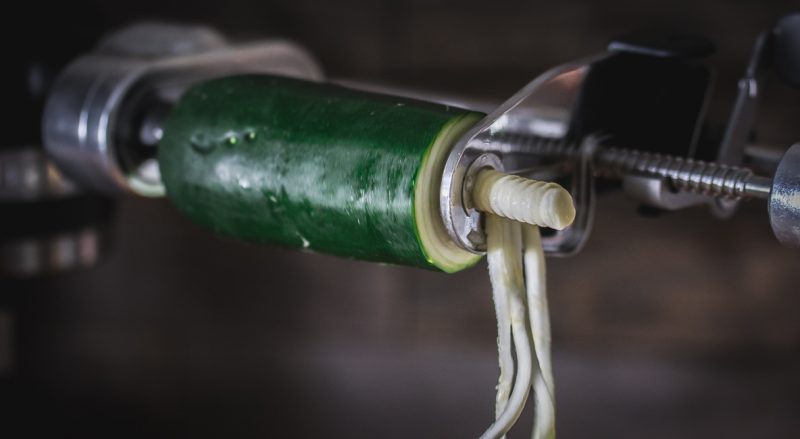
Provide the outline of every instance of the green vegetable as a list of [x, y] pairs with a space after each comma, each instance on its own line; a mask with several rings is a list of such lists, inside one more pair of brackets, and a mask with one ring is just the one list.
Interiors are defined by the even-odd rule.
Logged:
[[445, 232], [439, 212], [439, 188], [444, 160], [457, 139], [483, 116], [478, 113], [406, 99], [372, 94], [332, 85], [261, 75], [224, 78], [205, 83], [188, 90], [170, 114], [159, 149], [159, 165], [167, 194], [176, 207], [193, 220], [216, 231], [248, 241], [270, 242], [363, 260], [441, 269], [449, 273], [474, 264], [480, 257], [456, 246]]

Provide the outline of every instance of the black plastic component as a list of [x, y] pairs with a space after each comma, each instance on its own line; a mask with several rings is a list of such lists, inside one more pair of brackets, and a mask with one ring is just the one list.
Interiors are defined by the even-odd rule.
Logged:
[[580, 139], [590, 134], [598, 133], [604, 137], [604, 143], [619, 147], [636, 149], [688, 157], [694, 156], [700, 126], [711, 81], [710, 71], [703, 63], [693, 58], [687, 58], [688, 54], [708, 53], [706, 51], [694, 50], [667, 57], [646, 55], [644, 50], [627, 50], [618, 50], [611, 56], [592, 65], [577, 105], [569, 135], [574, 139]]
[[793, 13], [780, 19], [773, 30], [773, 61], [776, 73], [781, 80], [788, 85], [795, 88], [800, 88], [800, 13]]
[[609, 44], [608, 50], [612, 52], [623, 52], [661, 58], [695, 59], [708, 57], [716, 51], [716, 47], [712, 41], [702, 36], [687, 34], [642, 32], [638, 32], [625, 35], [617, 38]]

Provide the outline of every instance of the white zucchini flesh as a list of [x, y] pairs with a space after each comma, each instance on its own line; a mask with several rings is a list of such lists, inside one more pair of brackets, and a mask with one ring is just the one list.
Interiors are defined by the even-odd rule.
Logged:
[[[514, 426], [522, 411], [532, 387], [536, 400], [532, 439], [550, 439], [555, 437], [555, 410], [554, 383], [552, 371], [550, 326], [546, 290], [545, 260], [538, 226], [520, 223], [491, 214], [486, 214], [487, 258], [498, 325], [498, 352], [500, 372], [497, 388], [495, 422], [482, 434], [481, 439], [502, 438]], [[517, 363], [515, 368], [514, 355]]]
[[[527, 324], [521, 254], [521, 232], [519, 223], [489, 214], [486, 221], [487, 227], [487, 256], [490, 278], [492, 284], [498, 321], [498, 347], [500, 368], [501, 372], [497, 388], [496, 409], [496, 421], [482, 434], [481, 439], [500, 438], [512, 427], [522, 412], [530, 390], [533, 366], [530, 335]], [[508, 336], [509, 328], [512, 335], [517, 362], [516, 375], [512, 389], [511, 384], [514, 366], [511, 350], [511, 342]]]
[[524, 268], [531, 336], [534, 350], [538, 365], [538, 372], [533, 380], [533, 387], [535, 398], [534, 430], [532, 435], [534, 439], [555, 437], [555, 404], [554, 381], [552, 371], [550, 326], [548, 305], [546, 291], [546, 275], [545, 262], [540, 233], [538, 226], [523, 224], [522, 229], [524, 256]]

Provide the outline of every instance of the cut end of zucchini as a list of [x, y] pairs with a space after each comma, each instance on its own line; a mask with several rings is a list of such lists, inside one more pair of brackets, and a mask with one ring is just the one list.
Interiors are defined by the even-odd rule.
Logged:
[[475, 264], [483, 256], [468, 251], [458, 246], [446, 231], [440, 212], [439, 202], [441, 181], [445, 163], [452, 147], [459, 138], [480, 119], [480, 114], [470, 113], [454, 119], [445, 126], [436, 138], [424, 157], [417, 176], [414, 194], [414, 213], [417, 232], [422, 249], [428, 262], [444, 272], [451, 273], [465, 269]]

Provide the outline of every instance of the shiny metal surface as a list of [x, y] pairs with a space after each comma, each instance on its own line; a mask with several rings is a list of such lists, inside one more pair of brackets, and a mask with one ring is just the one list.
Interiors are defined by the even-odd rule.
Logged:
[[463, 96], [444, 93], [439, 90], [431, 90], [409, 87], [405, 87], [392, 84], [369, 81], [333, 78], [329, 82], [347, 87], [374, 93], [385, 94], [430, 102], [487, 113], [492, 111], [502, 102], [498, 100], [476, 99]]
[[763, 199], [767, 199], [769, 196], [772, 189], [773, 181], [772, 178], [754, 175], [748, 178], [745, 182], [744, 195], [749, 197]]
[[[742, 165], [748, 141], [754, 126], [757, 105], [762, 93], [763, 77], [763, 64], [768, 52], [769, 32], [765, 31], [758, 36], [745, 73], [738, 83], [738, 93], [732, 114], [728, 122], [716, 161], [724, 165], [737, 166]], [[738, 205], [738, 200], [727, 198], [718, 198], [712, 202], [711, 207], [713, 213], [720, 218], [728, 218], [734, 213]]]
[[780, 162], [773, 179], [772, 189], [769, 199], [769, 217], [773, 232], [780, 242], [790, 247], [800, 247], [800, 143], [796, 143], [789, 148]]
[[[572, 106], [581, 89], [583, 79], [593, 60], [581, 63], [569, 64], [552, 69], [536, 79], [476, 125], [455, 147], [446, 164], [442, 181], [440, 208], [448, 232], [459, 245], [473, 252], [482, 252], [485, 248], [480, 213], [469, 207], [465, 181], [478, 160], [489, 154], [498, 157], [505, 173], [525, 173], [549, 172], [551, 179], [572, 175], [571, 191], [578, 207], [578, 216], [573, 226], [544, 240], [545, 250], [552, 255], [569, 255], [579, 251], [587, 239], [592, 224], [594, 183], [592, 179], [595, 174], [624, 180], [624, 188], [631, 197], [652, 206], [672, 210], [709, 203], [720, 209], [733, 207], [738, 200], [745, 197], [767, 198], [772, 183], [768, 178], [756, 176], [747, 168], [633, 150], [600, 147], [597, 141], [585, 142], [578, 148], [565, 138], [570, 123]], [[742, 111], [736, 111], [728, 135], [727, 158], [742, 161], [746, 138], [739, 135], [742, 124], [751, 126], [752, 113], [742, 103]], [[542, 169], [541, 165], [548, 160], [562, 161], [564, 170]]]
[[679, 192], [672, 186], [668, 180], [662, 177], [658, 176], [638, 174], [629, 174], [622, 177], [623, 188], [627, 195], [636, 201], [648, 206], [657, 206], [662, 209], [673, 211], [708, 203], [708, 198], [703, 195]]
[[572, 161], [572, 174], [570, 191], [573, 196], [577, 214], [572, 226], [564, 230], [556, 231], [553, 235], [544, 237], [542, 241], [544, 251], [550, 255], [559, 256], [568, 256], [573, 255], [582, 250], [588, 239], [594, 225], [596, 196], [595, 192], [594, 169], [594, 157], [599, 146], [596, 138], [591, 136], [583, 141], [577, 152], [576, 156]]
[[[512, 161], [514, 172], [542, 180], [556, 179], [569, 172], [572, 176], [572, 191], [579, 214], [572, 227], [547, 238], [543, 243], [547, 252], [552, 255], [569, 255], [579, 251], [585, 242], [591, 229], [594, 208], [592, 175], [622, 179], [623, 188], [630, 198], [647, 205], [667, 210], [675, 210], [726, 200], [736, 201], [746, 198], [770, 199], [770, 215], [776, 235], [781, 242], [791, 245], [800, 240], [800, 195], [800, 159], [795, 158], [800, 147], [793, 147], [782, 159], [775, 175], [782, 177], [780, 181], [757, 175], [747, 168], [641, 151], [601, 146], [590, 138], [585, 140], [581, 147], [559, 140], [506, 132], [500, 132], [481, 146], [487, 151], [492, 150], [494, 154], [517, 154], [517, 161]], [[479, 214], [469, 209], [467, 198], [462, 196], [464, 209], [469, 213], [467, 224], [471, 226], [469, 237], [475, 249], [482, 233], [479, 227]], [[526, 169], [518, 167], [524, 157], [537, 160], [578, 161], [567, 168], [534, 166]], [[779, 196], [776, 190], [777, 185], [781, 185]], [[466, 170], [476, 167], [471, 164]]]
[[676, 189], [695, 194], [732, 199], [736, 199], [746, 196], [760, 195], [761, 191], [748, 192], [748, 183], [754, 176], [751, 170], [716, 163], [638, 151], [612, 148], [605, 148], [597, 154], [598, 169], [606, 175], [617, 177], [622, 177], [630, 173], [664, 177], [668, 179]]
[[[690, 198], [695, 194], [717, 198], [736, 200], [745, 197], [764, 199], [768, 197], [771, 185], [771, 178], [756, 175], [748, 168], [723, 165], [715, 162], [709, 162], [636, 150], [598, 146], [593, 153], [592, 159], [595, 165], [595, 174], [609, 178], [628, 179], [626, 189], [638, 194], [651, 191], [653, 183], [641, 178], [627, 178], [633, 176], [645, 176], [664, 179], [664, 183], [658, 183], [662, 188], [667, 182], [675, 197], [686, 196]], [[533, 137], [516, 136], [498, 139], [496, 143], [507, 149], [518, 148], [528, 154], [542, 158], [561, 159], [576, 158], [581, 155], [580, 149], [568, 143]], [[689, 206], [696, 204], [688, 200], [679, 201], [674, 197], [665, 205], [660, 204], [661, 197], [649, 197], [654, 206], [671, 210], [679, 205]], [[639, 183], [651, 188], [636, 188]]]
[[716, 161], [722, 164], [731, 165], [738, 165], [742, 163], [749, 138], [755, 120], [756, 108], [761, 92], [761, 86], [763, 82], [761, 69], [766, 55], [765, 53], [769, 36], [769, 32], [762, 32], [756, 41], [755, 46], [745, 73], [738, 83], [738, 93], [733, 112], [728, 122], [723, 140]]
[[[316, 80], [322, 77], [321, 70], [304, 49], [286, 41], [271, 41], [235, 46], [225, 44], [224, 39], [209, 29], [161, 24], [145, 24], [123, 30], [107, 39], [96, 52], [77, 59], [61, 73], [48, 96], [43, 119], [43, 140], [48, 153], [65, 172], [78, 183], [93, 189], [111, 193], [128, 192], [149, 196], [163, 195], [153, 151], [147, 152], [147, 143], [153, 136], [143, 135], [140, 120], [151, 108], [159, 109], [178, 99], [182, 92], [194, 83], [220, 76], [244, 73], [271, 73]], [[144, 128], [148, 134], [155, 131]]]
[[503, 141], [514, 136], [533, 136], [560, 140], [566, 135], [572, 115], [572, 110], [591, 60], [558, 66], [539, 76], [482, 120], [457, 143], [447, 160], [442, 180], [440, 203], [441, 213], [448, 233], [461, 246], [469, 251], [480, 252], [485, 251], [485, 242], [480, 213], [465, 206], [464, 182], [474, 162], [489, 153], [497, 156], [506, 172], [513, 173], [539, 164], [539, 158], [532, 154], [526, 154], [524, 143]]

